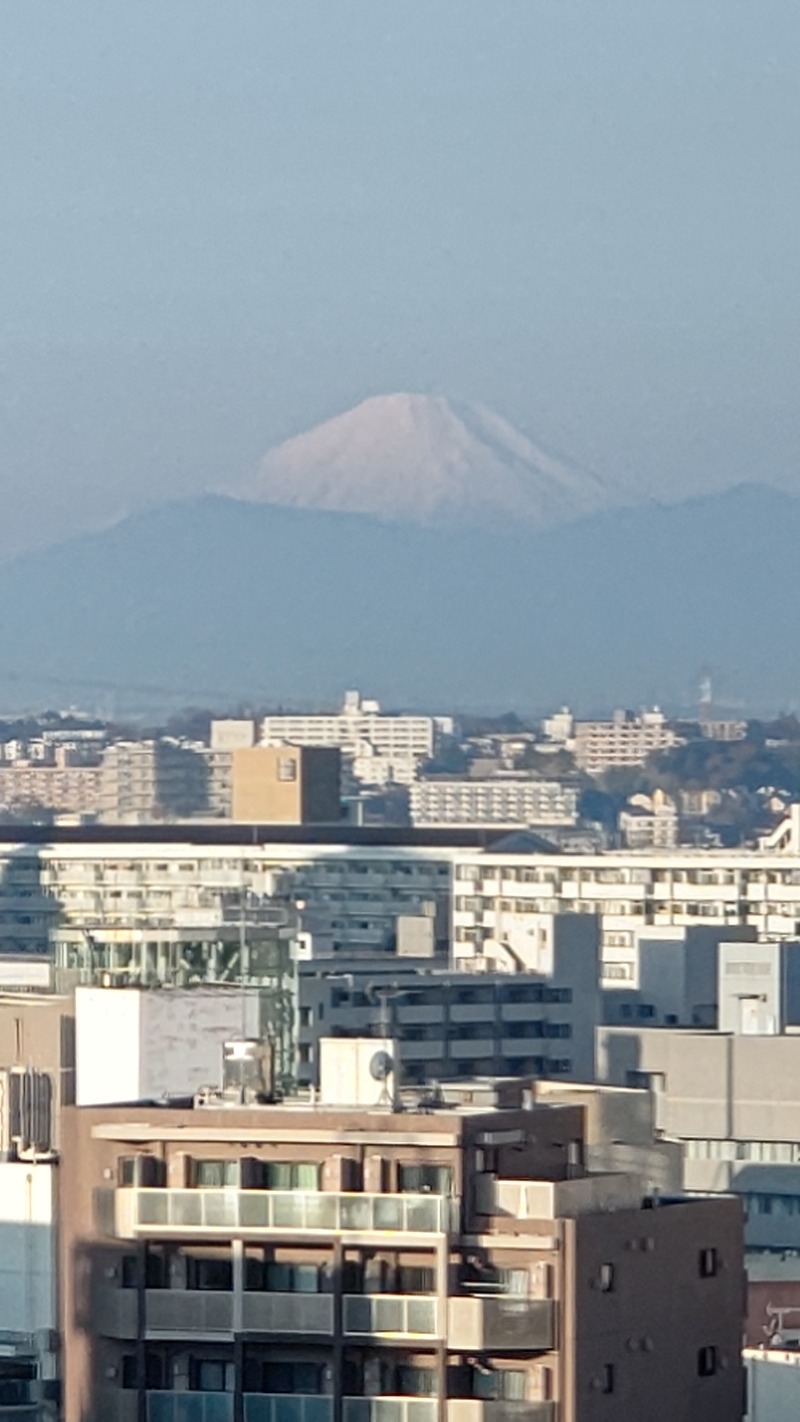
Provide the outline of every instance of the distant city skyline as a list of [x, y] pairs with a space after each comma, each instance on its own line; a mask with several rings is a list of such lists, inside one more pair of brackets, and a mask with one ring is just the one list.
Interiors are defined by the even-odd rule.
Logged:
[[743, 481], [767, 481], [800, 493], [796, 234], [800, 214], [793, 141], [798, 119], [800, 12], [792, 0], [651, 0], [538, 0], [407, 0], [403, 3], [250, 0], [229, 8], [201, 0], [113, 8], [91, 0], [31, 7], [14, 0], [4, 10], [0, 51], [0, 115], [7, 138], [1, 162], [7, 218], [0, 241], [3, 511], [0, 558], [110, 521], [130, 510], [242, 481], [271, 446], [373, 395], [408, 389], [488, 405], [556, 456], [608, 479], [635, 483], [651, 495], [696, 493]]

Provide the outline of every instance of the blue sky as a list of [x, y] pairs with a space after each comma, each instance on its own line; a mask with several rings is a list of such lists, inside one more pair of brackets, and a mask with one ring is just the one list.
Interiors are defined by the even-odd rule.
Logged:
[[800, 310], [798, 142], [800, 138], [800, 7], [795, 0], [340, 0], [137, 0], [132, 4], [9, 0], [0, 13], [0, 165], [5, 219], [0, 230], [0, 456], [4, 495], [0, 555], [95, 524], [151, 501], [232, 483], [273, 443], [379, 390], [421, 389], [488, 403], [555, 452], [652, 493], [691, 493], [750, 478], [800, 490], [797, 383]]

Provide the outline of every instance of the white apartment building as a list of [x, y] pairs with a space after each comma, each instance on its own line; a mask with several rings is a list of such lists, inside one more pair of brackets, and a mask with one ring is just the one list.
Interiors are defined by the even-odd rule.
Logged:
[[410, 812], [414, 826], [481, 825], [520, 826], [547, 825], [575, 825], [577, 818], [578, 790], [558, 781], [546, 781], [528, 777], [498, 776], [484, 779], [427, 778], [418, 780], [410, 788]]
[[56, 945], [63, 961], [81, 962], [88, 936], [122, 954], [150, 955], [156, 977], [159, 950], [190, 941], [196, 961], [205, 965], [216, 924], [230, 931], [235, 948], [238, 905], [302, 905], [330, 919], [335, 950], [387, 951], [400, 915], [435, 915], [445, 926], [450, 921], [455, 957], [484, 956], [491, 944], [501, 944], [533, 915], [556, 913], [598, 913], [602, 922], [602, 952], [606, 979], [617, 984], [632, 977], [638, 931], [698, 925], [750, 927], [762, 939], [800, 937], [800, 818], [760, 849], [534, 853], [502, 851], [502, 830], [495, 848], [482, 848], [480, 831], [392, 830], [288, 831], [267, 841], [236, 826], [105, 828], [77, 833], [53, 827], [36, 835], [6, 827], [0, 849], [0, 954], [47, 953]]
[[410, 784], [415, 777], [419, 764], [434, 755], [440, 737], [453, 732], [453, 720], [420, 715], [399, 715], [382, 713], [378, 701], [363, 699], [358, 692], [347, 692], [341, 712], [330, 715], [271, 715], [264, 718], [261, 728], [261, 741], [266, 744], [316, 745], [338, 747], [351, 762], [353, 777], [367, 784]]
[[638, 716], [623, 710], [616, 711], [610, 721], [576, 721], [574, 731], [574, 753], [577, 766], [589, 775], [598, 775], [611, 768], [643, 764], [651, 754], [668, 749], [678, 743], [678, 737], [657, 707]]

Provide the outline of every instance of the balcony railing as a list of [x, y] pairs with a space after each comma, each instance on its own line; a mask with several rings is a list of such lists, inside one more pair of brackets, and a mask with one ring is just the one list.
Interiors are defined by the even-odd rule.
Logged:
[[402, 1295], [349, 1295], [344, 1297], [343, 1320], [343, 1331], [346, 1336], [370, 1335], [375, 1337], [388, 1336], [402, 1336], [414, 1338], [435, 1338], [439, 1336], [438, 1321], [438, 1301], [435, 1297]]
[[434, 1397], [385, 1396], [381, 1397], [345, 1397], [342, 1403], [342, 1414], [343, 1422], [436, 1422], [438, 1411], [438, 1400]]
[[333, 1401], [330, 1396], [318, 1395], [282, 1395], [244, 1394], [244, 1422], [331, 1422], [333, 1410]]
[[455, 1399], [449, 1401], [447, 1405], [448, 1422], [557, 1422], [558, 1414], [557, 1405], [554, 1401], [503, 1400]]
[[509, 1296], [490, 1297], [451, 1297], [448, 1303], [448, 1348], [467, 1352], [520, 1350], [524, 1351], [549, 1350], [555, 1346], [555, 1303], [551, 1300]]
[[192, 1392], [188, 1391], [172, 1392], [165, 1391], [147, 1393], [147, 1422], [233, 1422], [233, 1394], [225, 1392]]
[[454, 1201], [437, 1195], [351, 1193], [222, 1189], [180, 1189], [125, 1187], [116, 1190], [116, 1233], [121, 1239], [165, 1235], [232, 1235], [251, 1236], [298, 1234], [430, 1234], [448, 1232], [453, 1218]]

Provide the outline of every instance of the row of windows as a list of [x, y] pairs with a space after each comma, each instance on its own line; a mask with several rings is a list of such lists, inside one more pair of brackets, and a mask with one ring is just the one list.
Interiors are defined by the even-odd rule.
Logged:
[[800, 1144], [792, 1142], [758, 1141], [747, 1141], [720, 1139], [692, 1139], [685, 1142], [684, 1153], [687, 1158], [699, 1160], [717, 1160], [729, 1162], [753, 1162], [767, 1164], [800, 1164]]
[[[200, 1189], [260, 1189], [282, 1191], [317, 1191], [320, 1187], [322, 1166], [315, 1162], [267, 1161], [252, 1157], [243, 1158], [195, 1159], [190, 1163], [190, 1176], [192, 1187]], [[453, 1189], [452, 1167], [433, 1163], [413, 1164], [400, 1163], [397, 1167], [397, 1192], [402, 1193], [430, 1193], [450, 1195]], [[119, 1158], [118, 1164], [118, 1184], [123, 1187], [158, 1187], [166, 1184], [166, 1163], [158, 1157], [143, 1154]]]

